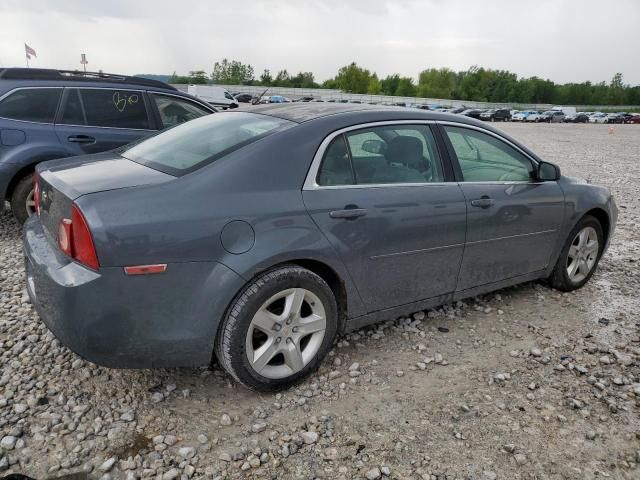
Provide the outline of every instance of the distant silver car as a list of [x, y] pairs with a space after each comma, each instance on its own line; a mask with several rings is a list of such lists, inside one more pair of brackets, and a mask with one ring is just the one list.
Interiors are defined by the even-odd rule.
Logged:
[[527, 281], [547, 279], [554, 288], [566, 291], [581, 287], [592, 276], [614, 230], [618, 210], [608, 189], [560, 175], [560, 170], [502, 132], [467, 117], [419, 110], [350, 104], [294, 103], [256, 107], [250, 111], [230, 111], [196, 119], [121, 150], [39, 164], [35, 184], [36, 214], [24, 224], [27, 291], [40, 316], [60, 341], [90, 361], [113, 367], [143, 368], [207, 365], [215, 354], [223, 367], [241, 383], [259, 390], [284, 388], [316, 369], [339, 333], [375, 322]]

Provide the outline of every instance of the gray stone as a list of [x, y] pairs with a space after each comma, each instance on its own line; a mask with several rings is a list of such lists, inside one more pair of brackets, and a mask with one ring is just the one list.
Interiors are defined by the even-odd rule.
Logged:
[[300, 434], [305, 444], [313, 444], [317, 442], [319, 437], [318, 433], [310, 431], [305, 431]]
[[367, 480], [376, 480], [380, 479], [382, 475], [380, 470], [378, 467], [374, 467], [366, 472], [366, 476]]
[[103, 462], [99, 467], [98, 470], [102, 472], [109, 472], [113, 467], [117, 460], [117, 458], [115, 457], [111, 457]]
[[13, 436], [9, 435], [3, 437], [0, 441], [0, 447], [4, 450], [13, 450], [16, 444], [17, 438]]

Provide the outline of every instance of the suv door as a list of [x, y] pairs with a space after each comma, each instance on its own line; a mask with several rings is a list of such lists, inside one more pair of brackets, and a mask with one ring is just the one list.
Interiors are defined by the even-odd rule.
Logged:
[[62, 108], [57, 120], [55, 128], [59, 140], [67, 149], [71, 155], [78, 155], [96, 153], [113, 149], [154, 133], [155, 127], [146, 104], [146, 97], [143, 91], [127, 89], [79, 87], [81, 88], [65, 88]]
[[564, 195], [556, 181], [540, 182], [536, 180], [535, 163], [525, 153], [495, 134], [469, 126], [442, 125], [443, 135], [451, 156], [455, 160], [454, 167], [468, 206], [466, 243], [457, 288], [463, 290], [543, 270], [547, 267], [558, 236], [564, 212]]
[[309, 213], [342, 259], [370, 312], [449, 294], [455, 290], [458, 271], [462, 257], [465, 233], [466, 209], [464, 197], [456, 182], [449, 182], [452, 173], [446, 174], [430, 125], [407, 122], [386, 122], [368, 126], [358, 126], [333, 133], [323, 141], [315, 157], [303, 190], [303, 198]]

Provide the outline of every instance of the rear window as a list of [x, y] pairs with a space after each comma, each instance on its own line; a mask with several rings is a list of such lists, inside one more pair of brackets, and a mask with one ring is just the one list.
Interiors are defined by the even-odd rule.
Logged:
[[60, 88], [29, 88], [15, 91], [0, 101], [0, 117], [8, 118], [17, 120], [46, 123], [53, 123], [62, 89]]
[[268, 116], [242, 112], [226, 112], [213, 114], [184, 123], [145, 140], [122, 152], [123, 157], [169, 174], [179, 176], [191, 172], [271, 133], [288, 128], [294, 124], [286, 120]]

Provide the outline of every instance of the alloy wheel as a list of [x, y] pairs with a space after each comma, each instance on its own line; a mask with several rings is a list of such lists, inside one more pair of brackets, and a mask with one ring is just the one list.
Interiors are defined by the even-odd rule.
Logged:
[[291, 288], [279, 292], [268, 299], [253, 316], [246, 335], [246, 355], [253, 369], [261, 376], [272, 379], [286, 378], [302, 370], [315, 356], [321, 347], [327, 326], [325, 308], [319, 298], [312, 292], [303, 288]]
[[579, 231], [572, 242], [568, 252], [566, 269], [569, 279], [574, 283], [578, 283], [584, 280], [590, 274], [596, 263], [599, 251], [599, 243], [596, 231], [593, 227], [587, 226]]
[[27, 197], [25, 202], [25, 206], [27, 213], [29, 217], [33, 215], [35, 212], [35, 204], [34, 191], [35, 190], [31, 189]]

